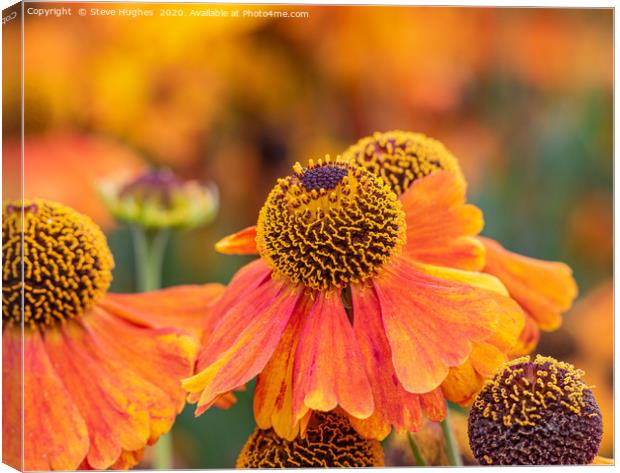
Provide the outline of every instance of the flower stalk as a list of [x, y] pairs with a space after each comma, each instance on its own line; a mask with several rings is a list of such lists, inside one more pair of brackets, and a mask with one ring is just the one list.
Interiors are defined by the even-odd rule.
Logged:
[[462, 458], [461, 457], [458, 446], [451, 423], [450, 416], [450, 409], [447, 409], [446, 414], [446, 418], [440, 423], [449, 462], [451, 466], [463, 466]]
[[[134, 249], [137, 291], [142, 292], [154, 291], [161, 288], [163, 261], [167, 244], [170, 238], [170, 229], [165, 228], [157, 229], [147, 229], [138, 225], [131, 226]], [[161, 437], [153, 448], [153, 469], [172, 469], [172, 433], [170, 432]]]
[[140, 226], [133, 225], [131, 228], [134, 245], [137, 291], [144, 292], [160, 289], [164, 256], [167, 245], [170, 238], [170, 230], [165, 228], [159, 229], [146, 229]]
[[410, 448], [417, 466], [427, 466], [427, 463], [422, 455], [420, 450], [411, 433], [412, 432], [407, 432], [407, 436]]

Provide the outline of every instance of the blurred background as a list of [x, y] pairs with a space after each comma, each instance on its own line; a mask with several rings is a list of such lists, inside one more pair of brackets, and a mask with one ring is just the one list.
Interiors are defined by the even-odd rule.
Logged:
[[[337, 154], [362, 137], [376, 131], [398, 129], [422, 132], [440, 140], [459, 158], [469, 183], [469, 198], [485, 211], [485, 234], [501, 241], [507, 248], [533, 257], [565, 261], [574, 269], [581, 296], [558, 332], [543, 335], [537, 351], [569, 361], [584, 369], [604, 414], [605, 437], [600, 455], [612, 456], [613, 429], [612, 155], [612, 10], [384, 7], [240, 6], [208, 5], [208, 9], [307, 11], [307, 19], [189, 17], [189, 11], [199, 5], [122, 4], [122, 8], [154, 9], [154, 17], [80, 17], [74, 14], [81, 4], [72, 3], [74, 17], [25, 17], [24, 48], [25, 196], [56, 199], [90, 215], [105, 228], [117, 263], [112, 290], [125, 293], [135, 290], [132, 248], [127, 227], [114, 223], [97, 196], [94, 183], [105, 177], [125, 178], [151, 166], [166, 166], [183, 177], [213, 181], [220, 189], [220, 212], [210, 227], [176, 234], [166, 255], [164, 285], [218, 281], [226, 283], [248, 258], [216, 255], [212, 244], [223, 236], [256, 222], [257, 214], [276, 177], [288, 174], [294, 161]], [[253, 426], [250, 386], [229, 411], [213, 409], [196, 419], [189, 405], [174, 426], [175, 466], [181, 468], [231, 467]], [[4, 199], [19, 197], [19, 121], [6, 120], [3, 132]], [[4, 79], [4, 113], [19, 114], [20, 81]], [[182, 16], [159, 17], [162, 7], [184, 12]], [[6, 61], [17, 61], [18, 50], [8, 50]], [[18, 41], [5, 29], [4, 41]], [[37, 3], [38, 9], [64, 5]]]

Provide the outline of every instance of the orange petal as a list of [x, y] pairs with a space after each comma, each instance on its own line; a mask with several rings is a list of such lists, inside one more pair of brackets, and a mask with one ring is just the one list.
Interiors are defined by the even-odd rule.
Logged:
[[115, 360], [112, 354], [101, 351], [96, 337], [83, 326], [76, 322], [66, 324], [56, 331], [47, 330], [45, 334], [45, 346], [55, 369], [62, 377], [64, 384], [83, 417], [88, 428], [90, 447], [87, 457], [88, 464], [94, 469], [106, 469], [117, 461], [124, 451], [132, 451], [142, 449], [150, 439], [152, 427], [151, 420], [155, 424], [163, 417], [168, 417], [170, 426], [176, 413], [176, 403], [171, 402], [166, 394], [155, 386], [136, 376], [120, 361]]
[[[24, 470], [75, 470], [86, 456], [89, 449], [89, 440], [87, 426], [73, 399], [71, 388], [64, 385], [63, 373], [58, 371], [51, 363], [42, 337], [39, 332], [27, 330], [24, 334], [24, 399]], [[3, 332], [3, 344], [8, 352], [21, 348], [20, 334], [18, 330], [9, 329]], [[46, 338], [58, 333], [50, 329], [45, 334]], [[14, 370], [21, 370], [21, 366], [13, 366]], [[21, 417], [12, 421], [21, 423]], [[8, 433], [4, 431], [3, 436]]]
[[498, 243], [490, 239], [481, 237], [480, 241], [484, 244], [487, 254], [485, 272], [497, 276], [507, 288], [510, 294], [536, 322], [542, 330], [553, 330], [558, 328], [561, 323], [561, 314], [570, 308], [577, 294], [577, 287], [570, 268], [563, 263], [543, 261], [516, 254], [505, 249]]
[[476, 271], [482, 269], [484, 262], [484, 247], [473, 237], [482, 230], [484, 224], [482, 213], [477, 207], [465, 203], [466, 186], [464, 181], [453, 172], [441, 171], [417, 180], [400, 198], [406, 215], [407, 229], [407, 242], [404, 253], [421, 262]]
[[492, 344], [484, 342], [478, 342], [473, 345], [472, 353], [470, 359], [473, 367], [483, 378], [491, 378], [497, 371], [507, 360], [507, 355]]
[[92, 316], [84, 317], [83, 322], [96, 339], [97, 344], [106, 355], [122, 362], [126, 371], [131, 370], [134, 376], [142, 379], [166, 393], [176, 412], [180, 412], [184, 404], [184, 392], [179, 381], [192, 373], [198, 347], [194, 338], [182, 332], [172, 328], [153, 329], [136, 325], [128, 322], [124, 319], [97, 306], [92, 312]]
[[338, 405], [350, 415], [361, 419], [369, 417], [374, 409], [371, 388], [365, 371], [362, 357], [351, 325], [347, 317], [339, 292], [317, 292], [315, 302], [306, 317], [295, 356], [293, 377], [294, 381], [293, 405], [296, 419], [301, 419], [305, 413], [307, 408], [324, 411], [332, 410]]
[[[446, 396], [451, 401], [463, 405], [469, 404], [481, 388], [485, 380], [494, 375], [501, 365], [508, 360], [508, 354], [513, 353], [518, 344], [518, 337], [523, 331], [524, 321], [530, 317], [524, 315], [520, 309], [512, 311], [503, 311], [498, 313], [497, 331], [483, 342], [473, 343], [471, 356], [463, 366], [451, 368], [449, 374], [442, 384], [442, 388]], [[517, 302], [512, 302], [513, 307]]]
[[254, 396], [254, 411], [256, 422], [259, 428], [264, 429], [273, 428], [278, 435], [291, 441], [300, 433], [300, 427], [293, 415], [293, 370], [294, 358], [298, 343], [300, 339], [303, 322], [312, 304], [312, 300], [305, 295], [297, 305], [274, 353], [262, 372], [258, 376]]
[[204, 327], [213, 324], [212, 317], [212, 309], [225, 290], [225, 286], [216, 283], [200, 285], [183, 285], [160, 290], [136, 294], [108, 294], [99, 304], [109, 311], [134, 323], [155, 328], [175, 327], [185, 329], [200, 340]]
[[471, 402], [483, 386], [485, 381], [494, 375], [508, 359], [507, 355], [491, 343], [482, 342], [478, 342], [473, 344], [472, 352], [470, 358], [462, 366], [451, 368], [449, 374], [442, 384], [442, 389], [446, 397], [452, 402], [462, 405], [467, 405]]
[[241, 255], [248, 255], [257, 254], [256, 239], [256, 226], [250, 226], [234, 234], [228, 236], [220, 240], [215, 244], [215, 248], [219, 253]]
[[229, 392], [219, 396], [215, 399], [214, 404], [218, 409], [228, 409], [233, 406], [237, 403], [237, 398], [233, 392]]
[[[384, 326], [392, 351], [392, 357], [397, 375], [406, 390], [415, 393], [428, 392], [438, 387], [447, 375], [449, 367], [462, 365], [470, 355], [472, 347], [471, 342], [484, 340], [496, 333], [499, 316], [503, 312], [520, 312], [519, 308], [508, 298], [489, 288], [489, 280], [481, 277], [478, 284], [474, 273], [464, 278], [463, 273], [443, 268], [433, 268], [431, 274], [427, 274], [428, 266], [419, 266], [406, 259], [399, 259], [384, 268], [384, 275], [374, 281], [381, 308]], [[455, 280], [447, 279], [454, 274]], [[439, 273], [445, 278], [438, 278]]]
[[22, 419], [23, 411], [22, 394], [23, 386], [22, 363], [23, 344], [21, 326], [6, 326], [3, 331], [2, 354], [2, 462], [20, 471], [24, 470], [22, 454], [23, 424]]
[[485, 381], [482, 377], [474, 368], [471, 360], [467, 360], [463, 365], [451, 368], [448, 375], [441, 385], [444, 396], [450, 401], [463, 406], [469, 404], [474, 398]]
[[237, 303], [225, 313], [201, 352], [198, 363], [196, 375], [183, 381], [183, 386], [188, 393], [200, 393], [196, 416], [212, 405], [217, 396], [230, 391], [254, 378], [264, 367], [274, 352], [286, 325], [303, 290], [298, 287], [291, 287], [288, 282], [278, 282], [269, 280]]
[[398, 431], [417, 431], [423, 421], [421, 402], [422, 395], [406, 392], [397, 377], [392, 362], [392, 355], [389, 344], [384, 331], [379, 303], [373, 289], [352, 285], [352, 296], [354, 316], [354, 328], [371, 385], [375, 404], [375, 411], [369, 419], [363, 420], [351, 419], [353, 425], [363, 436], [382, 440], [389, 434], [392, 424]]
[[540, 330], [534, 319], [526, 313], [524, 326], [515, 345], [511, 351], [512, 357], [517, 357], [529, 354], [534, 350], [538, 343], [540, 336]]
[[209, 324], [203, 335], [203, 343], [207, 342], [215, 327], [227, 312], [240, 301], [244, 299], [256, 289], [263, 284], [271, 279], [272, 270], [260, 258], [242, 267], [234, 276], [226, 288], [223, 294], [213, 308], [210, 316], [213, 323]]
[[[448, 280], [483, 289], [497, 293], [504, 296], [508, 296], [508, 292], [498, 278], [488, 274], [432, 265], [419, 263], [409, 258], [410, 263], [428, 275], [441, 279]], [[404, 259], [408, 259], [406, 256]]]
[[[142, 460], [144, 456], [144, 449], [140, 449], [135, 451], [123, 451], [118, 459], [114, 464], [109, 467], [109, 470], [125, 470], [130, 468], [134, 466]], [[77, 468], [80, 470], [95, 470], [86, 460]]]
[[447, 407], [444, 396], [440, 388], [435, 390], [421, 395], [421, 405], [424, 412], [428, 419], [435, 422], [439, 422], [445, 419], [447, 412]]
[[144, 449], [140, 449], [135, 451], [123, 451], [121, 455], [117, 461], [108, 469], [112, 470], [125, 470], [130, 468], [134, 466], [142, 460], [144, 456]]

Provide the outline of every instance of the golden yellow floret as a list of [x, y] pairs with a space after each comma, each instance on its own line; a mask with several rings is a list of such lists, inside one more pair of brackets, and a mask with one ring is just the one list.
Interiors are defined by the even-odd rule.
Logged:
[[[11, 324], [24, 322], [27, 327], [33, 328], [47, 326], [78, 316], [92, 307], [108, 288], [112, 280], [113, 258], [102, 232], [90, 218], [58, 203], [41, 200], [8, 203], [3, 206], [2, 222], [3, 244], [3, 322]], [[23, 292], [23, 313], [21, 306]]]
[[302, 167], [298, 162], [294, 168], [295, 174], [279, 180], [269, 195], [260, 213], [257, 228], [257, 246], [260, 254], [277, 273], [296, 283], [301, 283], [309, 288], [319, 290], [345, 287], [351, 283], [363, 281], [377, 274], [379, 270], [404, 244], [406, 226], [401, 205], [396, 196], [382, 180], [361, 168], [337, 159], [333, 162], [328, 157], [324, 160], [310, 161], [308, 167]]
[[313, 415], [305, 435], [292, 441], [288, 441], [278, 436], [272, 429], [266, 430], [257, 429], [249, 438], [237, 460], [237, 468], [332, 467], [371, 467], [384, 465], [384, 454], [379, 441], [363, 439], [353, 428], [344, 416], [331, 412], [320, 412], [316, 411]]
[[357, 143], [351, 146], [343, 153], [342, 158], [346, 161], [354, 163], [383, 178], [399, 196], [405, 192], [415, 180], [428, 175], [438, 170], [450, 170], [462, 176], [457, 159], [449, 152], [441, 142], [418, 133], [399, 131], [391, 131], [383, 133], [376, 132], [371, 136], [360, 139]]

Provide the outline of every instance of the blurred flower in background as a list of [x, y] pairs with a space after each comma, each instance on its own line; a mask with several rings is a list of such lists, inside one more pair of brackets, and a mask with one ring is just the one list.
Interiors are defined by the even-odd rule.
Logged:
[[[278, 6], [278, 10], [309, 11], [309, 18], [225, 18], [189, 17], [190, 5], [175, 5], [185, 16], [160, 17], [160, 5], [139, 5], [154, 10], [154, 17], [26, 17], [24, 56], [26, 196], [54, 199], [90, 216], [106, 229], [120, 271], [132, 270], [126, 229], [111, 226], [112, 218], [97, 195], [95, 182], [117, 175], [125, 182], [151, 167], [165, 166], [184, 180], [214, 180], [224, 204], [212, 225], [174, 236], [164, 263], [164, 285], [211, 281], [226, 282], [248, 259], [214, 254], [212, 245], [226, 234], [256, 223], [255, 217], [276, 177], [285, 176], [292, 163], [328, 153], [335, 154], [375, 130], [406, 129], [440, 139], [457, 157], [469, 184], [468, 198], [483, 210], [487, 221], [484, 233], [517, 253], [541, 259], [563, 261], [573, 268], [582, 298], [591, 302], [595, 290], [611, 278], [613, 13], [604, 9], [555, 9]], [[196, 420], [186, 411], [175, 425], [175, 465], [189, 467], [231, 467], [253, 429], [251, 384], [229, 411], [212, 410]], [[584, 368], [596, 390], [605, 425], [602, 455], [612, 435], [602, 385], [611, 400], [611, 345], [584, 348], [598, 339], [588, 331], [599, 325], [610, 334], [611, 305], [583, 303], [567, 314], [564, 328], [553, 334], [543, 333], [538, 351], [571, 361]], [[4, 131], [5, 192], [18, 193], [20, 127], [12, 122]], [[19, 112], [20, 82], [3, 80], [6, 114]], [[130, 276], [116, 271], [115, 291], [131, 291]], [[572, 333], [573, 322], [602, 319]], [[552, 346], [565, 351], [561, 356], [545, 349]], [[275, 7], [246, 6], [255, 10]]]
[[[105, 175], [111, 181], [122, 181], [134, 175], [144, 168], [144, 162], [139, 155], [130, 148], [108, 139], [76, 133], [64, 133], [26, 138], [24, 145], [24, 198], [44, 198], [64, 203], [87, 215], [104, 227], [110, 227], [113, 221], [97, 192], [96, 181]], [[18, 199], [20, 190], [19, 176], [20, 172], [21, 148], [19, 140], [4, 144], [5, 172], [11, 177], [5, 180], [4, 196], [12, 199]]]
[[102, 180], [99, 185], [102, 198], [111, 212], [118, 220], [139, 225], [147, 229], [178, 228], [192, 228], [209, 223], [214, 217], [218, 207], [217, 189], [211, 184], [202, 184], [197, 181], [183, 181], [166, 169], [155, 169], [142, 174], [128, 182], [120, 182], [113, 180]]

